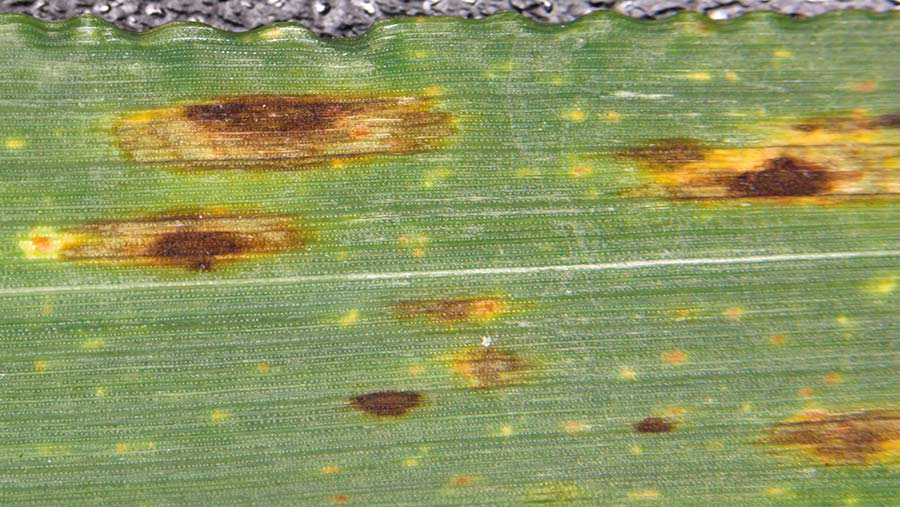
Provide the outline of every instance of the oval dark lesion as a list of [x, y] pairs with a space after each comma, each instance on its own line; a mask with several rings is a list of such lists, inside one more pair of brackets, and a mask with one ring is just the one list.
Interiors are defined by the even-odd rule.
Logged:
[[214, 260], [219, 257], [226, 256], [237, 256], [243, 254], [252, 247], [253, 242], [244, 235], [227, 231], [209, 231], [186, 230], [161, 234], [149, 249], [149, 256], [170, 260], [174, 263], [184, 264], [201, 271], [208, 271], [212, 269]]
[[756, 171], [747, 171], [732, 178], [728, 185], [728, 189], [731, 194], [738, 197], [793, 197], [814, 196], [824, 194], [829, 191], [832, 179], [828, 171], [820, 166], [788, 157], [778, 157], [767, 161], [763, 169]]
[[665, 433], [673, 431], [676, 427], [675, 423], [663, 417], [646, 417], [633, 425], [635, 431], [642, 433]]
[[349, 402], [352, 407], [372, 415], [383, 417], [394, 417], [403, 415], [422, 404], [424, 400], [423, 394], [413, 391], [403, 391], [389, 390], [369, 393], [353, 397]]

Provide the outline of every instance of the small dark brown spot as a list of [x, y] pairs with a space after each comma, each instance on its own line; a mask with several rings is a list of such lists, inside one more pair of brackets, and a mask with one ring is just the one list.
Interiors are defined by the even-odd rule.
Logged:
[[704, 149], [696, 140], [681, 138], [673, 138], [651, 142], [640, 148], [631, 149], [622, 152], [622, 156], [632, 159], [636, 159], [655, 166], [666, 168], [673, 168], [690, 163], [704, 160]]
[[745, 197], [794, 197], [818, 195], [828, 191], [830, 184], [830, 179], [827, 171], [818, 166], [787, 157], [779, 157], [768, 161], [763, 169], [759, 171], [750, 171], [739, 174], [729, 183], [729, 191], [736, 196]]
[[813, 132], [820, 129], [820, 125], [806, 123], [804, 124], [798, 124], [793, 126], [792, 128], [798, 131], [808, 133]]
[[635, 431], [642, 433], [662, 433], [669, 432], [675, 429], [675, 424], [661, 417], [647, 417], [634, 424]]
[[423, 402], [423, 396], [417, 392], [409, 391], [380, 391], [366, 394], [354, 397], [350, 401], [351, 406], [357, 409], [376, 416], [400, 416], [417, 407]]

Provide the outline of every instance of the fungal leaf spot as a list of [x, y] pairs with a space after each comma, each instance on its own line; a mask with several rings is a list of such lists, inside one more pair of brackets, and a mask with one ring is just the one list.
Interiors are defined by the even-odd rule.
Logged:
[[826, 465], [864, 465], [895, 458], [900, 447], [900, 412], [888, 411], [863, 411], [848, 413], [830, 413], [815, 411], [804, 413], [790, 420], [774, 425], [762, 443], [772, 446], [801, 452]]
[[396, 155], [420, 152], [438, 147], [453, 130], [451, 114], [435, 111], [436, 99], [422, 96], [333, 95], [242, 95], [221, 97], [210, 101], [171, 107], [139, 111], [124, 115], [114, 126], [120, 147], [130, 160], [141, 163], [160, 164], [182, 169], [232, 169], [295, 170], [321, 166], [338, 167], [346, 161], [382, 155]]
[[467, 298], [432, 300], [421, 300], [401, 301], [392, 307], [397, 318], [406, 319], [424, 316], [434, 321], [443, 322], [474, 321], [481, 321], [493, 319], [507, 310], [507, 303], [501, 298], [484, 297], [486, 298]]
[[660, 417], [647, 417], [634, 424], [635, 431], [642, 433], [665, 433], [673, 431], [676, 427], [675, 423], [667, 419]]
[[847, 116], [818, 117], [760, 124], [748, 128], [757, 132], [763, 142], [743, 147], [711, 147], [690, 139], [674, 139], [650, 141], [641, 146], [623, 150], [620, 157], [634, 162], [644, 170], [646, 186], [625, 195], [694, 200], [710, 199], [715, 200], [743, 199], [770, 200], [785, 203], [829, 199], [870, 198], [900, 194], [900, 166], [896, 162], [900, 156], [899, 114], [872, 115], [857, 112]]
[[[124, 220], [92, 223], [51, 233], [43, 226], [32, 232], [31, 239], [20, 243], [27, 257], [50, 258], [73, 261], [128, 263], [140, 265], [169, 266], [198, 271], [209, 271], [218, 265], [263, 254], [278, 252], [303, 247], [305, 235], [290, 218], [276, 215], [236, 214], [198, 212], [160, 215], [136, 220]], [[51, 252], [35, 254], [34, 244], [36, 238], [50, 237], [52, 246]]]
[[422, 404], [425, 398], [422, 395], [413, 391], [396, 391], [390, 390], [369, 393], [351, 398], [350, 405], [354, 408], [375, 416], [384, 417], [394, 417], [403, 415]]
[[517, 384], [524, 381], [523, 372], [528, 369], [528, 365], [523, 361], [512, 351], [488, 347], [478, 347], [463, 350], [454, 357], [451, 363], [451, 369], [467, 381], [471, 387], [480, 388], [489, 388]]

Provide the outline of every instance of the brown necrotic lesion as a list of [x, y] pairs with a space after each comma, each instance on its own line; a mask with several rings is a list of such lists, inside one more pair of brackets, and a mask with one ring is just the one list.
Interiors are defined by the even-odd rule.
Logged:
[[209, 271], [220, 265], [265, 254], [270, 254], [303, 247], [308, 235], [290, 217], [252, 213], [235, 214], [216, 212], [171, 213], [131, 220], [119, 220], [98, 222], [57, 230], [45, 227], [34, 228], [30, 238], [19, 243], [27, 256], [34, 258], [50, 258], [70, 261], [120, 263], [174, 267], [199, 271]]
[[393, 310], [396, 317], [400, 319], [410, 319], [418, 317], [425, 317], [433, 321], [448, 323], [466, 321], [482, 321], [492, 319], [507, 311], [507, 304], [504, 299], [496, 297], [468, 297], [466, 298], [453, 298], [429, 300], [409, 300], [401, 301], [393, 305]]
[[808, 412], [786, 422], [775, 424], [761, 443], [778, 448], [800, 451], [822, 463], [832, 465], [863, 465], [895, 458], [900, 447], [900, 412], [872, 410], [847, 413]]
[[159, 164], [181, 169], [235, 169], [296, 170], [344, 163], [379, 156], [411, 154], [439, 147], [454, 130], [450, 114], [438, 111], [435, 98], [422, 96], [333, 95], [249, 95], [227, 96], [204, 102], [127, 113], [115, 125], [115, 134], [122, 152], [133, 162]]
[[621, 151], [620, 158], [631, 161], [644, 170], [645, 186], [626, 195], [694, 200], [711, 199], [770, 199], [782, 202], [804, 198], [868, 198], [900, 194], [900, 134], [896, 114], [869, 115], [857, 113], [847, 116], [816, 117], [795, 121], [785, 121], [755, 126], [764, 136], [764, 141], [758, 145], [732, 148], [707, 146], [697, 140], [678, 138], [649, 141], [642, 145]]

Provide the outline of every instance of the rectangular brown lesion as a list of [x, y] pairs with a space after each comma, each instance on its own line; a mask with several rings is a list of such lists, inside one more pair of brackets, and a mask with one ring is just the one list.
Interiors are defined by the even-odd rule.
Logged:
[[99, 222], [57, 230], [46, 227], [34, 228], [29, 239], [21, 241], [20, 245], [28, 257], [88, 262], [125, 263], [144, 265], [167, 266], [199, 271], [208, 271], [217, 266], [260, 255], [280, 252], [303, 247], [307, 236], [290, 217], [249, 213], [196, 212], [192, 213], [173, 213], [132, 220], [119, 220]]
[[792, 420], [776, 424], [772, 427], [768, 435], [761, 443], [778, 448], [791, 449], [805, 452], [824, 464], [837, 465], [861, 465], [896, 457], [896, 452], [900, 447], [900, 413], [893, 411], [870, 410], [847, 413], [830, 413], [818, 411], [807, 412]]
[[766, 140], [758, 145], [743, 147], [710, 147], [696, 140], [680, 138], [655, 140], [620, 152], [620, 158], [632, 161], [644, 171], [646, 185], [625, 195], [694, 200], [713, 199], [775, 199], [781, 202], [792, 200], [816, 198], [870, 198], [900, 195], [900, 134], [896, 114], [868, 115], [861, 112], [846, 116], [827, 116], [762, 124], [753, 126]]
[[439, 147], [454, 130], [450, 113], [437, 111], [435, 98], [422, 96], [333, 95], [249, 95], [227, 96], [204, 102], [134, 112], [123, 116], [114, 127], [119, 146], [129, 159], [136, 162], [157, 164], [184, 169], [237, 169], [294, 170], [390, 155], [402, 155], [426, 151]]

